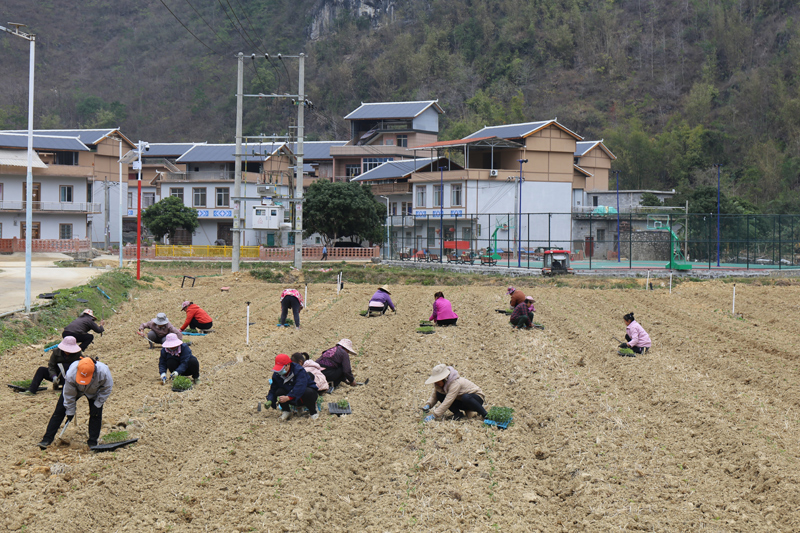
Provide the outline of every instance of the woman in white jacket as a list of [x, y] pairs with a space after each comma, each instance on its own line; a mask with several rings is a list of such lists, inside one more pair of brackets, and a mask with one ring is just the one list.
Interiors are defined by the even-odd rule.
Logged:
[[329, 391], [329, 385], [327, 380], [322, 371], [322, 367], [317, 363], [309, 358], [309, 354], [304, 352], [296, 352], [291, 357], [291, 361], [302, 366], [306, 372], [312, 375], [314, 379], [320, 394], [325, 391]]

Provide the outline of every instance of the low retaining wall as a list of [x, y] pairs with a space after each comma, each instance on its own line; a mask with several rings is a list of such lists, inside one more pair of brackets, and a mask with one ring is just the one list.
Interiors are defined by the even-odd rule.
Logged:
[[[210, 259], [223, 261], [231, 259], [231, 247], [225, 246], [160, 246], [142, 246], [141, 251], [141, 259]], [[294, 260], [294, 247], [275, 248], [253, 247], [241, 247], [248, 252], [240, 255], [242, 261], [281, 262], [289, 262]], [[345, 260], [369, 260], [380, 255], [380, 248], [376, 246], [367, 248], [329, 248], [328, 261]], [[318, 261], [322, 259], [322, 247], [302, 247], [302, 260], [313, 261]], [[124, 246], [122, 256], [126, 259], [136, 259], [136, 246]]]
[[[54, 253], [75, 254], [91, 252], [91, 242], [87, 239], [32, 239], [31, 252]], [[26, 241], [17, 237], [9, 239], [0, 239], [0, 253], [5, 253], [24, 252], [26, 249]]]

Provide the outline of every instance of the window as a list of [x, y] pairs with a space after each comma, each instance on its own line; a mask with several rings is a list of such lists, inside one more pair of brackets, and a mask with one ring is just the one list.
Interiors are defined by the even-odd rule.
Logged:
[[462, 205], [461, 201], [462, 185], [458, 184], [459, 185], [451, 185], [451, 206], [460, 206]]
[[93, 187], [92, 183], [88, 183], [87, 185], [86, 198], [86, 202], [88, 203], [92, 203], [93, 199]]
[[442, 189], [443, 187], [440, 185], [435, 185], [434, 190], [433, 203], [434, 207], [442, 207], [443, 203], [442, 202], [443, 198]]
[[593, 206], [596, 207], [598, 206], [598, 200], [599, 200], [598, 196], [593, 196]]
[[430, 227], [428, 228], [427, 229], [427, 248], [431, 248], [435, 247], [436, 243], [436, 228]]
[[472, 228], [470, 227], [463, 227], [462, 230], [462, 240], [466, 241], [470, 241], [472, 238]]
[[383, 163], [389, 161], [393, 161], [393, 158], [363, 158], [362, 163], [363, 173], [373, 169], [377, 167]]
[[416, 187], [417, 197], [417, 201], [416, 203], [417, 207], [426, 207], [426, 185], [421, 185]]
[[206, 207], [206, 188], [193, 188], [193, 207]]
[[345, 167], [347, 177], [350, 178], [358, 176], [361, 172], [361, 164], [347, 164]]
[[320, 237], [316, 237], [315, 240], [315, 244], [320, 244], [321, 242], [321, 241]]
[[226, 188], [216, 188], [216, 207], [230, 207], [230, 188], [224, 187]]
[[59, 165], [63, 165], [78, 166], [78, 152], [55, 152], [54, 164]]
[[178, 198], [183, 202], [184, 198], [184, 189], [179, 187], [180, 188], [170, 188], [170, 196]]
[[155, 192], [143, 192], [142, 195], [142, 209], [145, 209], [155, 204]]
[[395, 140], [393, 139], [384, 139], [384, 145], [393, 146], [395, 142]]
[[598, 229], [597, 232], [597, 241], [600, 242], [606, 241], [605, 240], [605, 229]]
[[61, 185], [60, 188], [60, 202], [66, 202], [70, 203], [73, 202], [73, 186], [65, 186]]
[[73, 224], [59, 224], [59, 239], [73, 239]]
[[397, 209], [398, 205], [397, 202], [393, 202], [391, 205], [391, 215], [395, 216], [396, 214], [397, 216]]
[[407, 147], [408, 146], [407, 135], [402, 134], [404, 135], [397, 135], [397, 146], [400, 147]]
[[402, 202], [402, 206], [401, 204], [402, 210], [402, 215], [411, 215], [412, 213], [413, 207], [413, 203], [411, 202]]
[[3, 185], [4, 184], [0, 183], [0, 201], [4, 200], [3, 199]]
[[290, 245], [294, 245], [295, 243], [295, 234], [293, 233], [289, 233], [288, 235], [287, 244]]
[[128, 192], [127, 195], [127, 207], [128, 209], [132, 209], [134, 207], [133, 200], [133, 192]]

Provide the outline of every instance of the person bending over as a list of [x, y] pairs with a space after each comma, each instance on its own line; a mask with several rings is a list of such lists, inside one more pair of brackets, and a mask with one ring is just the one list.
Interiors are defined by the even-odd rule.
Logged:
[[322, 367], [322, 371], [326, 378], [330, 386], [328, 392], [332, 394], [336, 388], [343, 382], [347, 382], [351, 386], [355, 386], [355, 380], [350, 361], [350, 354], [356, 354], [353, 348], [352, 341], [348, 339], [342, 339], [333, 347], [323, 352], [321, 356], [316, 362]]
[[286, 320], [289, 308], [291, 308], [293, 313], [295, 328], [300, 329], [300, 311], [303, 309], [304, 305], [302, 297], [299, 291], [295, 289], [286, 289], [282, 291], [280, 299], [281, 305], [281, 313], [278, 327], [287, 327]]
[[321, 392], [328, 391], [329, 385], [320, 365], [316, 362], [310, 359], [309, 354], [304, 352], [297, 352], [291, 355], [291, 361], [302, 366], [306, 372], [312, 376], [317, 386], [317, 390]]
[[470, 381], [460, 376], [458, 372], [451, 366], [439, 364], [432, 369], [430, 377], [424, 383], [434, 385], [431, 397], [423, 408], [426, 412], [433, 409], [429, 415], [425, 417], [424, 421], [429, 422], [443, 417], [448, 410], [452, 412], [456, 421], [465, 416], [465, 411], [477, 412], [481, 417], [485, 417], [487, 413], [483, 406], [485, 398], [483, 393], [479, 387]]
[[199, 376], [199, 361], [193, 354], [188, 345], [182, 342], [175, 333], [169, 333], [163, 342], [158, 365], [162, 384], [166, 383], [168, 371], [173, 379], [178, 376], [185, 376], [190, 377], [195, 384]]
[[374, 293], [369, 302], [369, 310], [376, 312], [385, 313], [387, 309], [391, 308], [396, 313], [396, 307], [391, 298], [388, 285], [383, 285]]
[[209, 314], [197, 305], [189, 301], [184, 301], [181, 306], [181, 308], [186, 314], [186, 321], [180, 329], [181, 333], [189, 327], [194, 328], [201, 331], [205, 330], [209, 330], [213, 327], [213, 322]]
[[282, 412], [280, 419], [284, 421], [291, 417], [290, 406], [304, 406], [308, 409], [312, 419], [316, 420], [319, 416], [316, 406], [318, 395], [317, 387], [313, 377], [306, 372], [302, 365], [293, 362], [287, 354], [279, 354], [275, 359], [275, 364], [273, 368], [272, 383], [266, 399], [274, 410], [280, 403]]
[[53, 349], [47, 367], [39, 367], [36, 372], [31, 382], [29, 389], [25, 394], [36, 394], [42, 381], [47, 380], [53, 382], [53, 391], [60, 387], [59, 386], [63, 387], [65, 375], [72, 364], [82, 358], [83, 354], [74, 337], [70, 336], [66, 336], [58, 346]]
[[528, 296], [524, 301], [519, 304], [514, 308], [509, 320], [512, 325], [518, 328], [524, 328], [529, 329], [532, 327], [533, 313], [534, 309], [533, 307], [534, 301], [533, 297]]
[[91, 330], [102, 334], [104, 331], [104, 320], [98, 324], [92, 310], [87, 308], [83, 310], [80, 316], [65, 327], [62, 333], [62, 338], [69, 336], [74, 337], [79, 344], [81, 351], [85, 351], [93, 341], [94, 336], [88, 332]]
[[442, 292], [436, 292], [434, 296], [433, 311], [429, 319], [435, 321], [437, 326], [445, 326], [456, 325], [458, 315], [453, 311], [451, 302], [445, 298]]
[[651, 345], [651, 340], [648, 334], [640, 324], [635, 320], [633, 311], [623, 316], [623, 320], [626, 325], [626, 333], [625, 338], [627, 342], [620, 344], [619, 348], [630, 348], [637, 354], [647, 353]]
[[144, 330], [150, 329], [146, 336], [150, 343], [150, 347], [153, 348], [153, 343], [162, 344], [166, 336], [170, 333], [175, 334], [178, 339], [182, 339], [183, 335], [179, 329], [170, 323], [165, 313], [158, 313], [155, 318], [150, 321], [140, 325], [138, 332], [140, 336], [145, 337]]

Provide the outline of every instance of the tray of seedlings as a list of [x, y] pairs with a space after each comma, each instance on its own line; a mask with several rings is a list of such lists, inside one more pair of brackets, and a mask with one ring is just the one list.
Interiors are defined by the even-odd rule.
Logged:
[[512, 421], [514, 409], [507, 407], [499, 407], [495, 406], [490, 409], [484, 419], [484, 424], [504, 429], [508, 428]]
[[[21, 393], [29, 390], [32, 380], [20, 380], [18, 381], [14, 381], [7, 386], [15, 392], [19, 392]], [[38, 387], [37, 392], [45, 391], [47, 387]]]
[[367, 317], [369, 316], [369, 310], [363, 310], [359, 312], [360, 316]]
[[336, 402], [332, 402], [328, 404], [328, 409], [330, 414], [334, 414], [338, 416], [352, 414], [351, 407], [347, 399], [343, 399]]
[[136, 438], [129, 438], [129, 432], [124, 430], [108, 433], [101, 438], [101, 443], [94, 446], [90, 447], [91, 450], [97, 452], [112, 451], [136, 442], [140, 439]]
[[192, 382], [190, 378], [185, 376], [178, 376], [173, 379], [172, 386], [172, 390], [175, 392], [183, 392], [192, 389]]
[[618, 352], [619, 355], [625, 357], [636, 357], [636, 353], [630, 348], [620, 348]]
[[430, 325], [426, 325], [428, 326], [421, 326], [416, 329], [416, 332], [422, 334], [432, 334], [436, 331], [435, 330], [434, 326]]
[[502, 314], [506, 315], [510, 315], [513, 313], [513, 309], [495, 309], [496, 312]]

